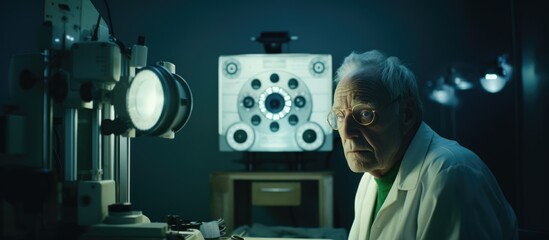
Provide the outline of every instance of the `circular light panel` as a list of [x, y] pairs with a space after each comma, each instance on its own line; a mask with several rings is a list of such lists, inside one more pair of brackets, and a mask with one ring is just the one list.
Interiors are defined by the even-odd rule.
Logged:
[[[268, 119], [273, 120], [277, 120], [281, 119], [290, 112], [292, 105], [291, 97], [285, 90], [277, 86], [271, 86], [264, 91], [260, 96], [258, 101], [260, 112], [265, 115]], [[282, 106], [280, 111], [273, 111], [269, 106], [272, 101], [280, 101], [276, 98], [270, 98], [270, 96], [275, 96], [277, 95], [281, 96], [284, 105]], [[281, 103], [276, 103], [279, 104]]]
[[[127, 90], [117, 90], [118, 94], [114, 95], [114, 99], [120, 99], [115, 101], [115, 108], [118, 113], [120, 118], [125, 122], [127, 129], [135, 129], [135, 136], [154, 136], [168, 138], [174, 138], [176, 132], [180, 130], [187, 122], [192, 111], [193, 100], [192, 99], [192, 93], [188, 84], [183, 78], [159, 63], [158, 65], [145, 67], [140, 69], [129, 83]], [[116, 97], [121, 95], [125, 96], [120, 98]]]
[[164, 105], [164, 92], [161, 81], [158, 75], [152, 71], [144, 69], [138, 73], [133, 80], [128, 91], [126, 100], [127, 102], [127, 107], [129, 116], [135, 128], [142, 131], [150, 129], [157, 123], [161, 116]]

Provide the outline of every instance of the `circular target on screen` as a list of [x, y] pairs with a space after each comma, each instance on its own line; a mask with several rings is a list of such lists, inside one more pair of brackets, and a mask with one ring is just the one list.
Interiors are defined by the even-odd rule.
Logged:
[[278, 70], [280, 71], [265, 71], [249, 77], [248, 81], [242, 84], [242, 87], [236, 99], [238, 102], [238, 111], [241, 121], [249, 125], [254, 129], [256, 136], [271, 135], [275, 134], [282, 135], [286, 134], [291, 138], [299, 122], [308, 122], [311, 115], [313, 106], [311, 94], [309, 88], [298, 73], [294, 73]]
[[306, 151], [312, 151], [316, 150], [321, 147], [324, 142], [324, 133], [322, 129], [318, 124], [311, 122], [307, 122], [307, 123], [300, 125], [297, 129], [295, 136], [297, 143], [299, 147]]
[[324, 58], [319, 57], [317, 58], [312, 59], [309, 65], [309, 70], [312, 75], [317, 77], [325, 75], [328, 71], [328, 66], [329, 66]]
[[222, 66], [223, 70], [223, 74], [228, 78], [235, 78], [239, 76], [240, 72], [240, 63], [235, 59], [229, 59], [225, 61]]
[[226, 136], [226, 141], [230, 147], [237, 151], [244, 151], [250, 148], [254, 142], [255, 138], [254, 130], [247, 124], [242, 122], [239, 122], [232, 125], [227, 129]]

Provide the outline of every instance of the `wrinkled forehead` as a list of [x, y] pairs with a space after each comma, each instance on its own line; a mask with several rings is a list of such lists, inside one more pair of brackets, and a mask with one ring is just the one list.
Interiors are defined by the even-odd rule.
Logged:
[[345, 107], [350, 107], [358, 103], [367, 103], [375, 105], [379, 103], [387, 101], [390, 99], [388, 91], [382, 84], [380, 79], [372, 76], [364, 76], [358, 77], [350, 76], [352, 77], [343, 78], [337, 86], [334, 95], [334, 108]]

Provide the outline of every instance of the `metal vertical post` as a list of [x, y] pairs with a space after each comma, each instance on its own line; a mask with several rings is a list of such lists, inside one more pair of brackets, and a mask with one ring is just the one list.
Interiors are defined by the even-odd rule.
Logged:
[[101, 145], [100, 129], [101, 115], [101, 104], [94, 107], [92, 114], [92, 122], [91, 126], [92, 142], [92, 159], [91, 180], [96, 181], [102, 180], [102, 167], [101, 160], [102, 156]]
[[116, 169], [116, 177], [115, 181], [118, 186], [117, 202], [124, 203], [130, 203], [130, 137], [116, 136], [115, 140], [117, 148], [116, 147], [115, 162], [118, 163], [114, 166], [118, 169]]
[[[114, 180], [114, 139], [113, 135], [103, 135], [102, 140], [103, 174], [103, 179], [108, 180]], [[104, 103], [102, 109], [103, 119], [113, 119], [114, 115], [114, 110], [111, 104]]]
[[53, 113], [51, 101], [51, 98], [49, 94], [48, 83], [50, 75], [51, 75], [50, 62], [51, 55], [49, 50], [45, 49], [43, 53], [44, 61], [46, 63], [46, 67], [44, 70], [44, 87], [45, 85], [43, 96], [43, 130], [42, 135], [43, 139], [42, 152], [42, 167], [48, 169], [52, 169], [51, 153], [52, 149], [51, 148], [52, 124]]
[[69, 108], [65, 110], [64, 122], [65, 132], [65, 159], [64, 163], [65, 173], [65, 181], [77, 181], [77, 168], [78, 164], [77, 153], [78, 153], [77, 148], [78, 139], [77, 141], [78, 127], [78, 109], [74, 108]]

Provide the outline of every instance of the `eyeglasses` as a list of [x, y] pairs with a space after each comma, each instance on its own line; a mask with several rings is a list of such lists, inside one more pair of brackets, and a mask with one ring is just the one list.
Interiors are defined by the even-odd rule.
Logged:
[[[395, 98], [386, 104], [378, 108], [377, 110], [372, 108], [366, 104], [357, 104], [351, 108], [352, 115], [354, 120], [361, 125], [366, 126], [371, 125], [375, 121], [376, 115], [376, 111], [380, 111], [384, 108], [390, 105], [399, 100], [399, 98]], [[338, 130], [342, 125], [345, 118], [345, 110], [350, 109], [348, 108], [346, 109], [337, 109], [330, 112], [327, 117], [328, 124], [335, 130]]]

